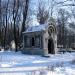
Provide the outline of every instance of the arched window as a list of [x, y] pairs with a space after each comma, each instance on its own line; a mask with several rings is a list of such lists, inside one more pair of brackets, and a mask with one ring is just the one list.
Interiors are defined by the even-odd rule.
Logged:
[[50, 26], [48, 29], [48, 32], [50, 36], [52, 32], [53, 34], [55, 31], [55, 27], [54, 26]]

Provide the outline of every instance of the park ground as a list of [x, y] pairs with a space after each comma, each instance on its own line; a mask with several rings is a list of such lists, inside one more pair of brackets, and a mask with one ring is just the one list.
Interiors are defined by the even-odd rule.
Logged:
[[75, 54], [74, 52], [70, 53], [67, 52], [63, 54], [62, 53], [60, 54], [53, 54], [55, 55], [50, 54], [49, 57], [45, 57], [38, 55], [29, 55], [23, 54], [19, 51], [20, 52], [8, 51], [2, 51], [4, 52], [0, 52], [0, 75], [75, 75]]

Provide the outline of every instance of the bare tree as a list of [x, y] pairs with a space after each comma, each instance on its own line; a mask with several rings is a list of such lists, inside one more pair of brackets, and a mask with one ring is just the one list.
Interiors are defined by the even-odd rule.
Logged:
[[28, 9], [29, 1], [30, 0], [26, 0], [25, 5], [23, 11], [23, 17], [22, 28], [22, 32], [25, 31], [26, 27], [25, 29], [25, 24], [27, 16]]
[[38, 11], [37, 16], [37, 18], [40, 24], [42, 24], [46, 23], [49, 17], [49, 10], [46, 10], [46, 9], [43, 2], [41, 1], [39, 1]]
[[[37, 17], [38, 20], [40, 24], [43, 24], [47, 22], [48, 20], [49, 19], [53, 17], [53, 14], [55, 9], [58, 5], [62, 5], [62, 7], [64, 3], [68, 1], [64, 1], [56, 2], [56, 0], [48, 0], [48, 4], [46, 4], [43, 0], [39, 0], [38, 10]], [[56, 12], [56, 11], [55, 10], [55, 12]]]
[[59, 16], [57, 20], [58, 22], [58, 41], [61, 45], [65, 46], [66, 42], [65, 40], [66, 36], [66, 28], [65, 30], [66, 26], [67, 22], [68, 24], [69, 13], [63, 9], [59, 9], [58, 16]]
[[[0, 1], [0, 25], [1, 23], [1, 0]], [[0, 44], [1, 42], [1, 24], [0, 26]]]
[[1, 4], [3, 5], [0, 5], [0, 6], [1, 10], [1, 17], [0, 15], [1, 21], [0, 19], [1, 25], [0, 23], [1, 26], [0, 27], [1, 27], [0, 31], [1, 29], [1, 36], [2, 40], [1, 40], [3, 44], [4, 48], [5, 48], [6, 39], [7, 27], [7, 20], [8, 22], [7, 18], [8, 12], [8, 8], [9, 0], [5, 2], [2, 2], [0, 2], [0, 4], [3, 3]]
[[16, 30], [16, 20], [18, 12], [19, 6], [19, 0], [14, 0], [13, 3], [13, 13], [12, 11], [13, 15], [13, 19], [14, 29], [14, 39], [16, 47], [16, 50], [15, 50], [17, 53], [17, 43]]
[[1, 23], [1, 0], [0, 1], [0, 25]]
[[[17, 49], [18, 45], [18, 43], [19, 43], [23, 42], [19, 40], [22, 40], [22, 32], [25, 31], [26, 27], [26, 20], [28, 11], [29, 1], [30, 0], [12, 0], [14, 1], [10, 0], [4, 1], [2, 0], [3, 1], [1, 2], [2, 1], [0, 0], [0, 35], [0, 39], [5, 49], [5, 46], [11, 42], [13, 39], [15, 42], [16, 46], [16, 50], [15, 51], [19, 50]], [[2, 7], [1, 4], [1, 3], [2, 3]]]
[[26, 21], [28, 13], [29, 1], [30, 0], [25, 0], [25, 2], [22, 12], [23, 10], [22, 16], [23, 14], [23, 19], [22, 24], [20, 36], [20, 43], [22, 43], [23, 36], [22, 33], [23, 32], [26, 30]]
[[8, 19], [8, 10], [9, 0], [5, 3], [5, 24], [4, 28], [5, 26], [4, 38], [4, 49], [6, 44], [7, 44], [6, 41], [7, 31]]

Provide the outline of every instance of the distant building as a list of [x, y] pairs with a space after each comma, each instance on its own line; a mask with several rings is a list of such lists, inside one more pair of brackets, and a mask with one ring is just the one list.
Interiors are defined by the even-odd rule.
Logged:
[[23, 48], [22, 52], [26, 54], [33, 54], [42, 55], [53, 54], [57, 53], [57, 36], [56, 29], [55, 25], [48, 25], [42, 24], [44, 25], [33, 26], [29, 27], [24, 33], [23, 31]]

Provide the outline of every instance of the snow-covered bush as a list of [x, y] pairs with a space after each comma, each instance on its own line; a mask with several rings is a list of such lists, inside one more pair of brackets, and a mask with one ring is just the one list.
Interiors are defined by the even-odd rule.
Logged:
[[64, 62], [63, 64], [63, 62], [59, 63], [56, 63], [56, 67], [63, 67]]
[[49, 68], [46, 70], [50, 71], [54, 71], [54, 67], [56, 66], [52, 65], [47, 67]]

